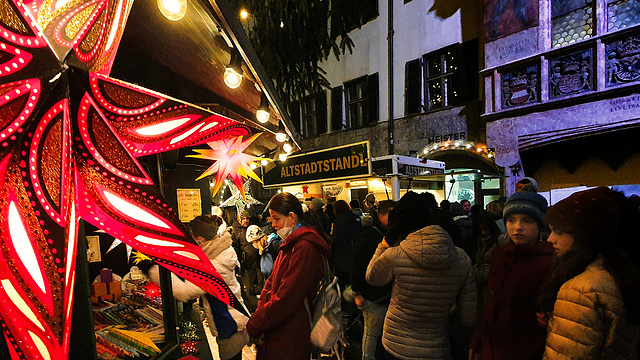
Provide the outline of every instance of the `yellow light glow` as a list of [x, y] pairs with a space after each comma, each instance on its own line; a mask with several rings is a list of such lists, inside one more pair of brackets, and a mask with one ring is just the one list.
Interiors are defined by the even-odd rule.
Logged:
[[283, 132], [279, 132], [277, 133], [276, 133], [275, 137], [278, 142], [285, 142], [287, 139], [287, 137], [285, 133]]
[[9, 205], [8, 219], [9, 227], [9, 235], [18, 256], [20, 260], [23, 264], [43, 293], [47, 293], [42, 272], [39, 266], [38, 261], [25, 227], [22, 221], [16, 206], [12, 200]]
[[368, 185], [369, 191], [372, 192], [384, 192], [386, 187], [386, 190], [390, 190], [390, 187], [388, 186], [382, 181], [378, 179], [372, 179], [374, 180], [369, 180]]
[[167, 241], [148, 237], [143, 235], [138, 235], [134, 238], [138, 241], [149, 245], [156, 246], [173, 247], [171, 246], [180, 247], [184, 247], [184, 245], [177, 243]]
[[238, 87], [239, 87], [242, 82], [242, 75], [238, 74], [236, 71], [231, 68], [226, 68], [224, 74], [224, 81], [226, 85], [230, 88], [234, 89]]
[[241, 19], [246, 20], [248, 18], [249, 14], [247, 10], [245, 9], [241, 9], [240, 14]]
[[42, 325], [35, 314], [27, 304], [20, 296], [15, 288], [9, 279], [4, 279], [0, 281], [0, 282], [5, 292], [9, 298], [24, 315], [28, 318], [37, 326], [44, 332], [45, 331]]
[[106, 190], [102, 192], [102, 193], [107, 201], [114, 207], [124, 214], [131, 218], [139, 221], [145, 223], [155, 226], [167, 229], [171, 229], [168, 225], [157, 217], [139, 207], [134, 205], [114, 194]]
[[146, 136], [155, 136], [169, 132], [181, 126], [186, 123], [191, 119], [188, 118], [181, 118], [172, 120], [135, 129], [135, 132], [141, 135]]
[[31, 338], [36, 346], [36, 347], [42, 356], [43, 359], [47, 360], [51, 360], [51, 356], [47, 348], [47, 347], [40, 337], [34, 333], [30, 331], [29, 332], [29, 336], [30, 334]]
[[284, 145], [283, 143], [283, 149], [287, 154], [291, 152], [293, 149], [293, 148], [289, 143], [285, 143]]
[[186, 13], [187, 5], [186, 0], [158, 0], [158, 5], [159, 9], [164, 16], [169, 20], [173, 21], [177, 21], [183, 18]]
[[284, 162], [287, 158], [287, 154], [285, 153], [280, 153], [278, 156], [280, 161]]
[[261, 109], [256, 111], [256, 116], [257, 120], [261, 123], [265, 123], [268, 122], [270, 114], [269, 112]]

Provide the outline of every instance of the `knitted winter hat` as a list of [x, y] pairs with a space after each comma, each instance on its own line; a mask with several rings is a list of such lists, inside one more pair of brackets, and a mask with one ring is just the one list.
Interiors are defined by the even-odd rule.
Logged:
[[264, 236], [264, 233], [261, 228], [256, 225], [251, 225], [247, 228], [246, 235], [246, 240], [249, 242], [253, 242], [258, 240]]
[[325, 205], [322, 199], [320, 198], [312, 198], [310, 208], [314, 210], [321, 210], [324, 205]]
[[544, 225], [544, 217], [548, 207], [546, 198], [534, 192], [526, 192], [517, 192], [509, 197], [504, 207], [503, 214], [503, 219], [505, 223], [510, 215], [517, 214], [524, 214], [529, 216], [536, 220], [542, 228]]
[[218, 227], [213, 224], [210, 224], [203, 221], [197, 220], [199, 219], [194, 219], [188, 223], [188, 227], [191, 232], [194, 236], [200, 236], [208, 240], [212, 239], [217, 235]]
[[464, 210], [463, 206], [459, 203], [457, 202], [455, 202], [451, 204], [449, 210], [450, 211], [452, 215], [456, 216], [463, 215], [464, 211]]
[[518, 184], [522, 183], [526, 185], [524, 191], [533, 192], [538, 192], [538, 185], [535, 179], [534, 179], [530, 177], [525, 177], [518, 181]]
[[605, 247], [607, 243], [602, 240], [607, 240], [607, 236], [612, 234], [617, 230], [619, 216], [618, 209], [612, 190], [606, 187], [599, 187], [576, 193], [550, 207], [545, 218], [546, 222], [555, 228], [573, 235], [576, 241], [581, 241], [597, 248]]

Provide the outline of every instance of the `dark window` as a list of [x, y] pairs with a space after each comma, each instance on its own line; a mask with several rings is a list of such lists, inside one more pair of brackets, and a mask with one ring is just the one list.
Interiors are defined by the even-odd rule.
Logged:
[[298, 133], [301, 133], [301, 128], [300, 123], [301, 125], [300, 106], [300, 101], [296, 100], [291, 102], [290, 109], [290, 118], [293, 125], [295, 129]]
[[421, 88], [422, 83], [421, 78], [422, 78], [421, 59], [416, 59], [405, 63], [405, 115], [418, 113], [422, 111], [422, 93]]
[[345, 105], [346, 111], [347, 128], [352, 129], [361, 127], [365, 124], [366, 112], [367, 76], [365, 76], [345, 84], [346, 101]]
[[340, 2], [339, 5], [334, 2], [331, 6], [341, 6], [341, 8], [334, 8], [332, 12], [334, 14], [341, 14], [339, 15], [333, 15], [331, 19], [331, 25], [332, 33], [338, 33], [343, 26], [346, 32], [348, 32], [360, 27], [378, 16], [378, 0], [362, 0], [358, 2], [349, 2], [351, 1]]
[[458, 45], [455, 45], [424, 55], [423, 60], [425, 84], [424, 83], [425, 103], [426, 111], [456, 105], [459, 103], [458, 52]]
[[301, 107], [303, 136], [307, 137], [314, 136], [319, 134], [326, 133], [327, 129], [326, 118], [326, 95], [324, 91], [316, 94], [306, 97], [301, 100]]
[[339, 86], [331, 89], [331, 131], [339, 130], [343, 130], [343, 101], [342, 86]]

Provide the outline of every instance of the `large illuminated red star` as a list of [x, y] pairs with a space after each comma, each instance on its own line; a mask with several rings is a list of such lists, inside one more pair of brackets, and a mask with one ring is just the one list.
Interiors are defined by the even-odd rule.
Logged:
[[207, 257], [193, 240], [136, 158], [227, 137], [251, 134], [249, 128], [230, 119], [108, 76], [131, 5], [132, 0], [1, 0], [3, 14], [0, 18], [0, 190], [0, 326], [8, 342], [12, 359], [68, 359], [79, 225], [82, 219], [147, 255], [163, 266], [196, 284], [223, 301], [244, 311]]
[[251, 168], [249, 164], [262, 159], [255, 156], [243, 153], [243, 151], [262, 133], [258, 133], [243, 141], [243, 136], [209, 142], [208, 144], [211, 150], [205, 149], [193, 149], [200, 155], [187, 155], [190, 157], [214, 160], [216, 162], [211, 166], [199, 177], [195, 180], [198, 180], [210, 175], [216, 174], [215, 183], [212, 194], [216, 194], [222, 185], [227, 176], [231, 177], [232, 181], [238, 188], [243, 199], [247, 199], [244, 189], [242, 179], [250, 177], [261, 183], [263, 182]]

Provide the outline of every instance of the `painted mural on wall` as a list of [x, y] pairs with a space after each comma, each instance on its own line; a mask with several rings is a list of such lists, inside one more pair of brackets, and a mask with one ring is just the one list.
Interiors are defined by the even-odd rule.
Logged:
[[513, 34], [522, 30], [538, 25], [538, 0], [484, 0], [484, 18], [485, 40], [487, 42], [494, 40], [498, 38]]
[[621, 40], [605, 44], [606, 60], [607, 73], [606, 76], [606, 86], [609, 87], [634, 82], [640, 80], [640, 36], [632, 36]]
[[507, 72], [501, 73], [502, 89], [502, 108], [504, 109], [516, 107], [532, 103], [539, 102], [539, 88], [538, 84], [539, 74], [539, 65], [530, 65], [532, 66], [523, 67]]
[[549, 60], [549, 98], [558, 98], [570, 95], [593, 91], [593, 53], [592, 49], [582, 50], [571, 54]]

